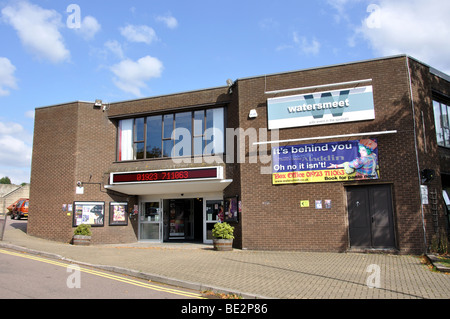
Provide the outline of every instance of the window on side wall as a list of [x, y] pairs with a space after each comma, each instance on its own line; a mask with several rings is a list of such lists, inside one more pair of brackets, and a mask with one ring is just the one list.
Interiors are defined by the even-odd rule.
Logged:
[[200, 110], [159, 115], [120, 120], [118, 127], [118, 161], [193, 156], [212, 155], [224, 153], [225, 138], [224, 121], [224, 108], [213, 108]]
[[433, 105], [437, 142], [439, 146], [450, 148], [450, 118], [449, 120], [450, 108], [449, 103], [442, 103], [437, 101], [433, 101]]

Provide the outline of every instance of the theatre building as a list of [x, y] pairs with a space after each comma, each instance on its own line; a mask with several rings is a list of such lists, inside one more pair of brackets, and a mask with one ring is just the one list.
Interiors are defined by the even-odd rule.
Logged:
[[444, 194], [450, 187], [450, 77], [411, 57], [403, 55], [378, 59], [239, 79], [220, 87], [106, 104], [101, 101], [67, 103], [36, 108], [28, 228], [29, 235], [70, 243], [75, 226], [84, 223], [92, 225], [93, 244], [148, 242], [184, 242], [211, 243], [213, 224], [223, 220], [235, 227], [234, 247], [240, 249], [273, 250], [326, 251], [336, 252], [378, 250], [405, 254], [426, 252], [435, 238], [448, 235], [448, 219]]

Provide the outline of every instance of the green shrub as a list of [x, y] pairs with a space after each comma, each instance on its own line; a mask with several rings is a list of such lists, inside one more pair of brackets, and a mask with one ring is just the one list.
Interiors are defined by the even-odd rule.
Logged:
[[234, 231], [234, 227], [225, 222], [221, 223], [216, 223], [212, 231], [213, 236], [217, 238], [224, 239], [234, 239], [234, 234], [233, 236]]
[[74, 231], [74, 235], [92, 236], [91, 228], [91, 226], [86, 224], [82, 224], [78, 226], [77, 227]]

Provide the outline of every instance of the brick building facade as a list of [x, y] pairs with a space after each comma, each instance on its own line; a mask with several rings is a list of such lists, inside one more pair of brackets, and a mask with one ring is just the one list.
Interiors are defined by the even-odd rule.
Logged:
[[[448, 76], [408, 56], [386, 58], [270, 75], [239, 79], [223, 87], [100, 105], [89, 102], [75, 102], [36, 109], [30, 200], [29, 234], [58, 241], [70, 242], [75, 225], [86, 222], [93, 225], [93, 243], [120, 243], [142, 241], [163, 242], [173, 240], [211, 242], [211, 227], [221, 218], [222, 210], [235, 229], [234, 247], [245, 249], [326, 251], [342, 252], [353, 249], [387, 249], [405, 253], [422, 253], [429, 247], [433, 236], [447, 232], [447, 218], [441, 190], [449, 188], [450, 150], [443, 141], [438, 141], [435, 111], [436, 105], [450, 105], [450, 85]], [[293, 169], [291, 173], [333, 176], [345, 173], [333, 151], [369, 140], [375, 143], [379, 171], [376, 178], [362, 178], [307, 180], [302, 178], [277, 183], [274, 152], [302, 151], [310, 147], [318, 150], [300, 159], [315, 169]], [[275, 107], [269, 111], [269, 104], [284, 101], [290, 105], [307, 100], [316, 102], [289, 110], [291, 121], [279, 117]], [[336, 94], [345, 97], [329, 109], [343, 110], [326, 123], [325, 102]], [[165, 135], [175, 127], [188, 127], [189, 138]], [[359, 99], [364, 106], [363, 112], [343, 116]], [[298, 124], [303, 113], [314, 114], [314, 119], [307, 124]], [[434, 179], [422, 179], [424, 172], [434, 172]], [[208, 128], [218, 129], [218, 134], [208, 135]], [[117, 207], [125, 209], [125, 216], [117, 214]], [[278, 128], [266, 129], [276, 121]], [[285, 171], [278, 176], [294, 176]]]

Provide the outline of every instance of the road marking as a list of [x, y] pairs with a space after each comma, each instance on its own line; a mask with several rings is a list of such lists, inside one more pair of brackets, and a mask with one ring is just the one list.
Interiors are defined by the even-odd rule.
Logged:
[[[95, 270], [82, 267], [79, 266], [80, 271], [94, 275], [118, 281], [137, 286], [149, 289], [183, 296], [187, 297], [191, 297], [201, 299], [206, 299], [198, 293], [193, 293], [170, 288], [162, 287], [152, 284], [143, 282], [129, 278], [124, 277]], [[10, 255], [29, 259], [46, 263], [67, 268], [72, 264], [64, 263], [28, 254], [24, 252], [18, 253], [0, 249], [0, 253], [6, 254]]]

